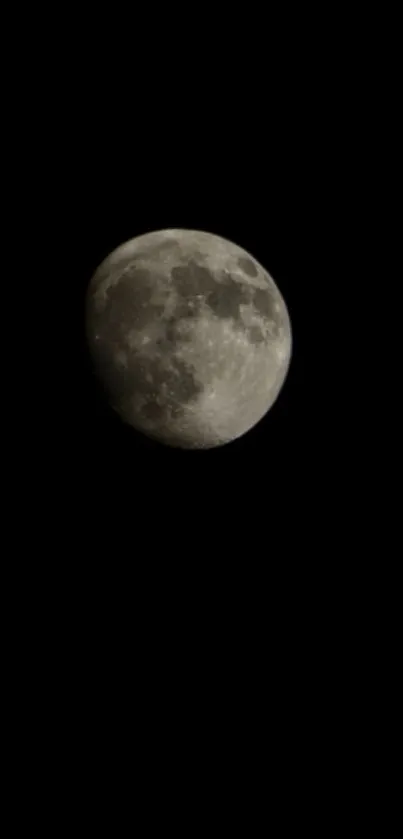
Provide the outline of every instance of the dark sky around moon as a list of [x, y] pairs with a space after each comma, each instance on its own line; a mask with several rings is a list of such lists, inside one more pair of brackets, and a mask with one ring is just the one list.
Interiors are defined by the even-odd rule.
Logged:
[[[39, 324], [24, 293], [15, 309], [4, 309], [14, 337], [6, 351], [13, 355], [16, 345], [24, 353], [16, 384], [24, 400], [20, 421], [31, 453], [21, 469], [19, 451], [11, 449], [17, 511], [26, 497], [33, 526], [19, 516], [14, 527], [25, 534], [29, 547], [23, 551], [32, 579], [41, 576], [46, 597], [59, 615], [61, 598], [69, 596], [64, 631], [67, 647], [76, 630], [78, 655], [70, 656], [72, 668], [82, 655], [82, 673], [92, 679], [96, 655], [100, 664], [99, 696], [107, 680], [112, 690], [117, 678], [108, 678], [105, 657], [124, 675], [132, 670], [130, 662], [141, 653], [153, 669], [158, 659], [147, 648], [153, 631], [160, 654], [175, 621], [178, 641], [192, 641], [196, 618], [202, 645], [215, 618], [220, 614], [226, 646], [213, 643], [223, 672], [231, 647], [238, 663], [240, 651], [250, 660], [258, 638], [265, 649], [254, 670], [260, 674], [269, 644], [288, 669], [292, 655], [281, 656], [282, 638], [292, 631], [294, 654], [308, 619], [313, 627], [312, 638], [323, 637], [323, 618], [313, 621], [312, 601], [326, 605], [348, 545], [336, 555], [337, 572], [328, 555], [329, 543], [333, 547], [345, 509], [345, 485], [351, 483], [351, 467], [346, 472], [338, 497], [336, 461], [343, 463], [344, 441], [334, 417], [348, 406], [342, 365], [336, 380], [329, 370], [324, 335], [337, 316], [333, 354], [346, 352], [345, 329], [351, 325], [347, 286], [334, 265], [344, 234], [345, 217], [335, 213], [335, 192], [326, 172], [337, 169], [340, 147], [327, 160], [322, 152], [325, 133], [336, 130], [334, 117], [324, 126], [322, 99], [314, 132], [310, 129], [305, 107], [307, 88], [298, 115], [284, 98], [289, 123], [272, 115], [270, 88], [287, 60], [275, 67], [262, 48], [263, 61], [268, 64], [259, 108], [250, 108], [248, 85], [241, 80], [226, 110], [226, 87], [214, 80], [218, 108], [214, 109], [209, 89], [204, 96], [186, 98], [185, 83], [170, 84], [162, 73], [154, 94], [140, 107], [135, 95], [156, 62], [149, 54], [135, 87], [130, 70], [131, 89], [123, 104], [116, 103], [116, 89], [103, 93], [87, 127], [64, 112], [60, 123], [63, 148], [55, 149], [54, 101], [48, 105], [52, 123], [45, 148], [52, 190], [45, 194], [42, 163], [33, 156], [32, 167], [38, 174], [37, 188], [15, 193], [21, 212], [30, 194], [33, 208], [24, 216], [26, 229], [38, 218], [41, 200], [47, 209], [25, 263], [25, 282], [35, 299], [41, 290], [42, 317]], [[170, 228], [206, 229], [240, 245], [270, 272], [284, 296], [293, 328], [293, 356], [285, 385], [274, 407], [249, 433], [229, 444], [206, 451], [189, 451], [163, 446], [125, 426], [100, 396], [88, 356], [85, 331], [85, 302], [89, 281], [102, 260], [123, 242], [147, 232]], [[245, 68], [244, 40], [240, 39], [226, 58], [227, 77], [233, 79], [233, 64]], [[19, 315], [24, 310], [44, 350], [40, 355], [21, 330]], [[16, 414], [11, 394], [5, 391], [5, 413]], [[55, 636], [55, 619], [46, 622], [46, 637]], [[194, 649], [183, 656], [184, 668], [198, 656]], [[100, 51], [94, 65], [94, 77], [101, 63], [111, 72]], [[65, 667], [60, 646], [50, 660]], [[305, 678], [308, 643], [300, 647]], [[181, 644], [166, 644], [166, 661]], [[82, 105], [85, 116], [93, 99], [91, 90]], [[332, 579], [324, 586], [325, 568], [333, 567]], [[88, 634], [78, 630], [80, 615], [87, 623]], [[22, 155], [29, 150], [24, 128]], [[201, 69], [208, 64], [208, 40]], [[21, 571], [17, 593], [27, 578]], [[12, 253], [19, 264], [21, 247]], [[131, 648], [123, 659], [125, 644]]]
[[[54, 55], [48, 61], [32, 38], [34, 52], [22, 85], [32, 84], [29, 107], [17, 96], [11, 130], [19, 113], [22, 123], [15, 133], [16, 159], [5, 158], [13, 186], [14, 209], [5, 203], [21, 239], [12, 254], [15, 266], [11, 279], [19, 298], [16, 308], [4, 307], [4, 318], [13, 329], [6, 356], [21, 353], [15, 383], [23, 402], [21, 412], [14, 407], [13, 393], [3, 386], [4, 412], [22, 426], [18, 444], [5, 438], [5, 456], [10, 450], [14, 482], [5, 488], [16, 497], [15, 531], [26, 533], [28, 547], [21, 552], [34, 580], [40, 576], [56, 615], [64, 592], [71, 592], [64, 630], [67, 648], [81, 613], [88, 620], [88, 638], [78, 630], [83, 674], [92, 680], [95, 656], [99, 661], [98, 699], [108, 681], [111, 691], [120, 681], [108, 671], [127, 640], [132, 649], [119, 670], [125, 675], [156, 626], [160, 650], [176, 617], [179, 637], [190, 637], [197, 592], [204, 591], [199, 635], [206, 633], [213, 614], [221, 613], [226, 643], [220, 647], [220, 664], [224, 668], [230, 646], [250, 657], [258, 639], [275, 651], [290, 624], [293, 630], [292, 653], [300, 641], [306, 678], [306, 655], [315, 645], [301, 643], [301, 630], [311, 615], [309, 594], [321, 587], [317, 602], [325, 602], [339, 571], [323, 590], [327, 545], [338, 534], [325, 515], [344, 518], [344, 486], [351, 483], [351, 467], [336, 498], [334, 465], [345, 445], [334, 416], [349, 407], [342, 364], [336, 380], [328, 367], [325, 334], [337, 319], [333, 355], [350, 354], [355, 345], [345, 340], [345, 329], [357, 326], [349, 307], [350, 287], [335, 262], [346, 236], [346, 211], [354, 212], [352, 236], [359, 222], [357, 167], [363, 158], [350, 118], [360, 119], [363, 87], [362, 64], [354, 60], [361, 77], [354, 89], [349, 73], [345, 90], [351, 90], [350, 110], [340, 86], [340, 38], [324, 72], [335, 20], [318, 36], [311, 14], [301, 35], [300, 21], [287, 21], [281, 46], [276, 52], [277, 32], [256, 22], [256, 14], [240, 12], [239, 30], [216, 33], [207, 14], [203, 43], [194, 25], [184, 45], [178, 21], [176, 41], [155, 20], [141, 32], [121, 25], [101, 39], [89, 28], [79, 69], [73, 42], [83, 26], [74, 25], [74, 39], [64, 38], [69, 54], [63, 57], [63, 79], [55, 79], [55, 61], [63, 43], [62, 32], [50, 39]], [[119, 243], [152, 230], [172, 227], [208, 230], [240, 244], [272, 273], [287, 302], [293, 327], [293, 359], [281, 398], [263, 421], [233, 444], [205, 452], [173, 451], [133, 433], [101, 402], [85, 351], [84, 306], [88, 282], [99, 264]], [[318, 520], [325, 532], [320, 565], [313, 562]], [[27, 339], [19, 317], [24, 311], [36, 340]], [[43, 78], [36, 83], [31, 72], [42, 54]], [[157, 29], [165, 54], [149, 49]], [[66, 660], [59, 647], [49, 659], [51, 667]], [[55, 634], [55, 619], [46, 622], [46, 638]], [[25, 250], [25, 234], [34, 228], [33, 244]], [[31, 456], [21, 461], [20, 450], [25, 440]], [[128, 30], [130, 41], [122, 50], [122, 29]], [[324, 635], [320, 618], [311, 637]], [[22, 569], [15, 596], [28, 578]], [[188, 607], [189, 617], [181, 617], [178, 602]], [[321, 674], [328, 652], [317, 658]], [[25, 502], [33, 525], [20, 512]], [[77, 660], [74, 653], [68, 657], [75, 672]], [[35, 626], [41, 613], [35, 601]], [[167, 661], [177, 645], [167, 646]], [[366, 285], [364, 295], [376, 300]], [[133, 695], [123, 688], [116, 696]], [[109, 56], [113, 44], [119, 55]], [[283, 667], [293, 661], [287, 653]]]
[[[213, 496], [223, 481], [230, 495], [238, 485], [249, 496], [263, 479], [266, 493], [274, 493], [279, 483], [285, 488], [301, 477], [307, 464], [310, 441], [321, 437], [311, 417], [319, 395], [309, 393], [310, 364], [317, 343], [318, 313], [328, 262], [325, 225], [319, 204], [316, 208], [308, 173], [284, 145], [281, 154], [267, 151], [268, 138], [256, 123], [244, 120], [235, 133], [222, 126], [214, 143], [206, 128], [198, 133], [187, 122], [188, 149], [177, 143], [179, 124], [173, 124], [166, 143], [155, 119], [139, 140], [141, 151], [129, 158], [124, 141], [133, 144], [133, 131], [122, 131], [108, 151], [100, 140], [99, 154], [92, 141], [80, 154], [76, 169], [56, 184], [64, 203], [53, 241], [54, 254], [52, 261], [62, 279], [51, 286], [58, 286], [55, 307], [63, 325], [59, 333], [60, 352], [65, 360], [68, 384], [51, 424], [54, 429], [60, 416], [60, 470], [75, 463], [75, 475], [83, 473], [89, 496], [125, 496], [125, 486], [136, 496], [141, 507], [155, 492], [160, 506], [165, 484], [170, 486], [168, 505], [176, 493], [189, 499], [191, 486], [199, 497], [206, 482]], [[184, 228], [210, 231], [239, 244], [269, 270], [287, 302], [293, 329], [293, 359], [281, 397], [268, 415], [255, 429], [229, 446], [203, 453], [170, 451], [127, 430], [101, 401], [86, 352], [84, 305], [89, 280], [102, 260], [123, 242], [155, 229]], [[49, 392], [61, 378], [55, 361], [49, 357]]]

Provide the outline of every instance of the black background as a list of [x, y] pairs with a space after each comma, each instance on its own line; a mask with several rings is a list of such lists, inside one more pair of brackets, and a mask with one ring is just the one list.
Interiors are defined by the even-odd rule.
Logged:
[[[229, 755], [238, 749], [237, 699], [246, 700], [239, 713], [250, 741], [264, 744], [268, 756], [274, 736], [281, 747], [273, 775], [287, 778], [290, 754], [300, 784], [312, 751], [312, 730], [317, 731], [319, 768], [329, 753], [325, 737], [342, 737], [342, 708], [350, 707], [351, 693], [339, 686], [338, 669], [353, 680], [363, 656], [360, 631], [354, 646], [347, 628], [363, 598], [361, 568], [353, 577], [352, 544], [344, 535], [355, 460], [346, 367], [353, 364], [355, 325], [346, 302], [350, 213], [355, 201], [347, 166], [353, 152], [349, 106], [340, 77], [340, 41], [326, 63], [332, 24], [322, 26], [303, 9], [286, 20], [280, 45], [277, 30], [256, 20], [253, 34], [245, 31], [246, 14], [232, 33], [227, 20], [221, 35], [208, 14], [206, 35], [199, 32], [201, 14], [186, 23], [199, 38], [175, 39], [156, 13], [155, 26], [128, 28], [129, 44], [123, 45], [124, 20], [102, 40], [92, 28], [84, 37], [85, 73], [78, 67], [75, 41], [63, 59], [63, 78], [55, 75], [55, 60], [45, 62], [43, 77], [50, 91], [42, 105], [43, 82], [35, 82], [21, 154], [36, 182], [25, 181], [19, 199], [26, 215], [18, 230], [35, 230], [21, 299], [36, 336], [30, 354], [24, 339], [21, 386], [24, 402], [17, 448], [25, 451], [16, 470], [18, 506], [25, 496], [30, 515], [19, 517], [16, 528], [24, 539], [23, 561], [15, 563], [17, 616], [24, 587], [32, 618], [23, 643], [33, 667], [25, 695], [41, 684], [40, 660], [51, 685], [48, 706], [69, 705], [59, 718], [74, 743], [74, 712], [95, 756], [102, 753], [105, 718], [123, 739], [139, 729], [166, 744], [165, 775], [170, 773], [169, 756], [175, 753], [176, 719], [188, 721], [193, 740], [205, 738], [211, 716], [225, 734]], [[285, 299], [293, 328], [293, 352], [287, 380], [271, 412], [245, 436], [217, 450], [190, 453], [161, 446], [126, 428], [98, 396], [85, 344], [84, 302], [88, 283], [100, 262], [126, 239], [166, 226], [202, 229], [229, 238], [252, 253], [271, 273]], [[60, 39], [53, 34], [53, 52], [58, 54]], [[215, 743], [205, 761], [215, 763]], [[352, 96], [351, 113], [361, 98]], [[157, 28], [165, 49], [155, 42]]]
[[[83, 611], [90, 614], [89, 605], [130, 617], [130, 598], [164, 598], [166, 588], [191, 610], [204, 590], [226, 604], [230, 584], [239, 592], [234, 602], [262, 617], [258, 599], [276, 596], [278, 613], [285, 598], [292, 599], [298, 614], [324, 572], [323, 556], [338, 535], [339, 497], [336, 487], [344, 443], [337, 376], [344, 377], [343, 363], [337, 363], [341, 343], [333, 341], [333, 327], [346, 307], [340, 300], [341, 259], [350, 235], [348, 217], [351, 194], [345, 190], [345, 123], [338, 117], [344, 105], [336, 61], [325, 64], [326, 37], [310, 52], [294, 20], [278, 50], [272, 30], [248, 36], [240, 22], [236, 33], [223, 39], [208, 22], [208, 32], [185, 42], [160, 30], [160, 43], [150, 42], [149, 28], [124, 47], [121, 28], [118, 39], [93, 40], [95, 50], [88, 55], [88, 35], [81, 51], [62, 59], [63, 69], [50, 92], [51, 63], [44, 65], [43, 84], [35, 82], [28, 124], [33, 137], [37, 126], [46, 126], [25, 150], [36, 187], [23, 189], [27, 226], [35, 230], [34, 252], [40, 251], [38, 283], [26, 286], [41, 303], [41, 327], [33, 320], [41, 354], [30, 358], [32, 391], [26, 401], [36, 410], [24, 413], [22, 438], [30, 451], [23, 470], [26, 493], [41, 507], [32, 524], [44, 542], [43, 553], [59, 556], [60, 586], [83, 592]], [[203, 452], [174, 450], [155, 443], [125, 426], [102, 400], [91, 371], [85, 339], [84, 301], [90, 278], [102, 260], [123, 242], [144, 232], [170, 227], [201, 229], [223, 236], [245, 248], [271, 273], [286, 301], [292, 325], [293, 351], [288, 376], [274, 407], [252, 431], [224, 447]], [[109, 54], [110, 43], [118, 47], [118, 58]], [[343, 313], [343, 333], [351, 326]], [[56, 55], [60, 43], [56, 38], [51, 45]], [[40, 96], [46, 80], [49, 96]]]
[[[314, 142], [323, 114], [297, 104], [291, 114], [273, 110], [262, 94], [250, 120], [246, 98], [214, 101], [202, 89], [195, 103], [157, 95], [157, 110], [118, 120], [105, 101], [74, 123], [78, 135], [64, 144], [55, 168], [53, 249], [48, 255], [50, 280], [45, 310], [45, 399], [36, 469], [32, 474], [32, 499], [47, 499], [36, 516], [41, 548], [39, 560], [32, 564], [31, 577], [43, 580], [45, 638], [55, 637], [54, 660], [68, 701], [82, 712], [97, 755], [100, 749], [98, 707], [110, 701], [117, 730], [131, 714], [131, 705], [142, 708], [133, 728], [151, 719], [150, 737], [166, 741], [169, 754], [175, 748], [170, 720], [186, 720], [199, 700], [223, 728], [230, 753], [236, 748], [230, 705], [241, 697], [252, 704], [247, 723], [257, 741], [274, 726], [276, 737], [299, 744], [303, 755], [309, 747], [305, 716], [321, 715], [328, 689], [334, 692], [330, 663], [340, 638], [340, 620], [330, 620], [343, 574], [337, 540], [342, 504], [334, 475], [341, 440], [334, 399], [328, 400], [330, 370], [328, 334], [333, 318], [336, 239], [344, 236], [343, 222], [334, 227], [335, 174], [326, 144]], [[112, 250], [131, 237], [168, 226], [201, 229], [229, 238], [250, 252], [271, 273], [285, 299], [293, 328], [293, 352], [287, 380], [272, 410], [253, 430], [227, 446], [205, 452], [181, 451], [158, 445], [125, 426], [100, 398], [86, 349], [84, 306], [88, 282], [99, 264]], [[193, 737], [204, 737], [204, 714], [195, 727], [189, 720]], [[63, 679], [66, 667], [80, 693]], [[349, 610], [344, 589], [343, 616]], [[47, 338], [53, 330], [52, 353]], [[97, 128], [102, 115], [105, 130]]]
[[[41, 290], [43, 355], [34, 361], [37, 372], [31, 403], [42, 406], [25, 432], [47, 482], [47, 501], [57, 519], [67, 522], [62, 532], [83, 532], [100, 541], [109, 528], [117, 537], [132, 529], [131, 547], [117, 558], [152, 551], [162, 563], [170, 550], [192, 556], [199, 539], [205, 538], [209, 556], [224, 556], [218, 536], [240, 555], [265, 564], [273, 538], [292, 538], [302, 531], [318, 532], [308, 524], [325, 513], [334, 467], [342, 447], [335, 370], [330, 367], [337, 350], [329, 336], [342, 308], [337, 291], [341, 274], [340, 258], [349, 236], [347, 213], [351, 197], [344, 189], [346, 134], [339, 112], [348, 107], [340, 83], [339, 64], [332, 60], [328, 30], [320, 39], [307, 37], [312, 23], [305, 12], [278, 28], [261, 26], [250, 15], [225, 21], [224, 29], [209, 17], [188, 25], [193, 35], [182, 39], [179, 27], [158, 12], [158, 25], [114, 30], [102, 38], [95, 32], [74, 30], [74, 55], [63, 54], [61, 33], [51, 41], [52, 60], [44, 62], [42, 85], [35, 80], [29, 124], [32, 137], [45, 117], [37, 143], [31, 142], [29, 165], [37, 180], [27, 218], [32, 226], [40, 218], [41, 231], [34, 244], [41, 249]], [[124, 241], [148, 231], [170, 227], [201, 229], [224, 236], [250, 251], [271, 273], [287, 303], [292, 325], [293, 349], [288, 377], [275, 405], [256, 427], [241, 438], [221, 448], [204, 452], [176, 451], [152, 442], [124, 425], [102, 400], [91, 372], [85, 339], [84, 306], [88, 282], [101, 261]], [[28, 475], [36, 491], [41, 493], [36, 467]]]
[[[240, 657], [257, 676], [263, 646], [270, 642], [271, 666], [281, 673], [290, 666], [300, 675], [306, 663], [301, 645], [318, 634], [333, 596], [335, 575], [326, 562], [329, 542], [337, 535], [326, 523], [333, 513], [334, 439], [330, 431], [324, 384], [329, 363], [325, 350], [327, 296], [323, 290], [333, 271], [322, 166], [317, 167], [309, 144], [300, 143], [297, 157], [291, 125], [277, 117], [278, 143], [250, 135], [249, 121], [226, 141], [210, 125], [227, 123], [223, 109], [212, 108], [206, 127], [188, 115], [185, 136], [172, 119], [163, 126], [142, 116], [126, 143], [102, 143], [86, 134], [57, 184], [65, 202], [55, 220], [59, 226], [56, 289], [55, 347], [47, 378], [54, 383], [47, 400], [46, 469], [41, 463], [40, 478], [47, 480], [46, 526], [42, 531], [56, 561], [46, 565], [45, 586], [56, 612], [69, 603], [65, 642], [76, 645], [84, 677], [105, 665], [122, 675], [133, 651], [138, 665], [172, 676], [184, 654], [191, 665], [210, 647], [219, 679]], [[208, 451], [184, 451], [163, 447], [126, 427], [102, 400], [92, 373], [85, 340], [85, 296], [91, 276], [104, 257], [127, 239], [166, 226], [203, 229], [228, 238], [252, 253], [271, 273], [286, 300], [293, 331], [293, 352], [287, 380], [273, 408], [252, 431], [226, 446]]]
[[[284, 157], [264, 160], [260, 149], [257, 164], [253, 165], [253, 148], [244, 141], [230, 150], [232, 168], [216, 157], [216, 149], [203, 150], [203, 137], [198, 142], [181, 155], [173, 154], [171, 146], [145, 154], [138, 161], [139, 170], [112, 173], [107, 188], [101, 183], [86, 183], [83, 206], [76, 217], [76, 250], [73, 269], [74, 327], [69, 338], [69, 356], [72, 363], [70, 410], [73, 405], [75, 436], [72, 454], [91, 493], [102, 496], [105, 510], [115, 495], [133, 499], [137, 509], [153, 518], [164, 510], [176, 509], [179, 519], [193, 498], [189, 524], [193, 528], [200, 519], [216, 517], [215, 506], [220, 495], [220, 505], [231, 517], [252, 503], [261, 509], [280, 496], [286, 509], [297, 485], [300, 493], [302, 474], [309, 460], [312, 468], [318, 455], [318, 412], [320, 405], [320, 381], [315, 394], [310, 387], [312, 359], [309, 352], [314, 343], [321, 251], [303, 183], [299, 182], [291, 164]], [[254, 429], [235, 442], [208, 452], [183, 452], [154, 443], [125, 426], [104, 403], [91, 372], [85, 341], [83, 316], [86, 289], [93, 271], [108, 253], [128, 238], [166, 227], [184, 227], [210, 231], [233, 240], [252, 253], [268, 269], [277, 282], [289, 309], [293, 331], [293, 355], [287, 381], [274, 407]], [[230, 510], [236, 496], [237, 507]]]
[[[345, 189], [345, 123], [339, 119], [343, 96], [336, 63], [324, 64], [326, 37], [310, 52], [294, 21], [279, 49], [269, 31], [249, 38], [242, 26], [224, 40], [208, 23], [208, 33], [183, 42], [171, 34], [151, 49], [148, 35], [125, 48], [118, 33], [119, 60], [108, 56], [112, 37], [95, 43], [95, 54], [87, 54], [88, 40], [67, 60], [50, 96], [43, 103], [36, 83], [30, 126], [45, 124], [28, 164], [36, 179], [27, 218], [33, 227], [38, 218], [41, 230], [33, 246], [41, 251], [39, 283], [42, 313], [39, 335], [42, 355], [29, 360], [36, 372], [29, 403], [36, 406], [32, 420], [23, 424], [33, 466], [25, 471], [32, 498], [42, 498], [42, 536], [57, 552], [66, 553], [88, 588], [99, 577], [122, 593], [137, 590], [136, 575], [151, 575], [157, 585], [172, 575], [183, 592], [182, 574], [205, 569], [205, 583], [209, 588], [236, 575], [256, 592], [267, 593], [272, 573], [297, 590], [306, 572], [306, 587], [320, 568], [325, 538], [336, 536], [334, 494], [344, 446], [338, 383], [345, 371], [338, 359], [340, 342], [333, 342], [333, 326], [346, 306], [340, 301], [341, 256], [349, 239], [348, 212], [351, 195]], [[84, 306], [88, 282], [101, 261], [124, 241], [148, 231], [170, 227], [201, 229], [224, 236], [250, 251], [271, 273], [285, 299], [292, 323], [293, 351], [288, 376], [274, 407], [254, 429], [227, 446], [204, 452], [174, 450], [151, 441], [125, 426], [102, 400], [91, 370], [85, 340]], [[43, 70], [48, 85], [51, 73], [49, 64]], [[343, 333], [351, 326], [343, 313]], [[320, 557], [307, 566], [305, 557]]]
[[[71, 499], [73, 519], [90, 510], [96, 539], [109, 527], [118, 534], [135, 525], [132, 554], [152, 550], [148, 537], [153, 534], [157, 556], [179, 550], [188, 556], [205, 537], [209, 555], [221, 555], [219, 536], [250, 559], [266, 562], [272, 537], [294, 531], [312, 515], [312, 506], [323, 502], [324, 463], [331, 456], [325, 388], [327, 357], [323, 341], [329, 322], [329, 288], [334, 270], [335, 245], [331, 238], [334, 177], [326, 144], [314, 141], [323, 115], [311, 110], [298, 95], [282, 109], [262, 100], [248, 102], [229, 87], [215, 95], [204, 77], [189, 101], [186, 86], [174, 95], [168, 82], [137, 110], [118, 119], [113, 101], [85, 100], [70, 125], [66, 116], [56, 130], [63, 132], [63, 144], [55, 163], [54, 220], [57, 230], [49, 261], [52, 304], [58, 311], [55, 319], [47, 305], [48, 324], [56, 330], [54, 354], [48, 359], [47, 431], [52, 451], [50, 470], [58, 490]], [[293, 330], [293, 353], [287, 380], [273, 408], [254, 429], [231, 444], [205, 452], [187, 452], [158, 445], [124, 425], [102, 399], [91, 371], [85, 340], [84, 306], [88, 282], [100, 262], [119, 244], [144, 232], [170, 227], [183, 227], [209, 231], [230, 239], [252, 253], [271, 272], [287, 303]]]

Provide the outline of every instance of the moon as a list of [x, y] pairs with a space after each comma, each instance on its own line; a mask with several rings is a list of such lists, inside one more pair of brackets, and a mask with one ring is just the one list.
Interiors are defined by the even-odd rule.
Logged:
[[188, 449], [211, 448], [225, 444], [243, 435], [257, 424], [273, 405], [285, 381], [291, 357], [292, 340], [290, 319], [284, 299], [270, 274], [246, 251], [232, 242], [211, 233], [184, 229], [168, 229], [141, 235], [121, 245], [104, 260], [91, 279], [87, 292], [86, 321], [88, 344], [96, 371], [104, 386], [110, 403], [124, 421], [148, 436], [168, 445]]

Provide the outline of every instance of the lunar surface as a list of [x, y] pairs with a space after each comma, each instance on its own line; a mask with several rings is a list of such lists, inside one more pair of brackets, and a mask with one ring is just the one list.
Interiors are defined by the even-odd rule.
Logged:
[[111, 404], [123, 420], [138, 430], [166, 444], [183, 448], [211, 448], [231, 441], [247, 432], [266, 414], [278, 396], [287, 374], [291, 355], [291, 327], [286, 305], [272, 277], [251, 255], [233, 243], [210, 233], [179, 229], [170, 229], [146, 234], [126, 242], [107, 257], [94, 274], [87, 294], [87, 333], [90, 352]]

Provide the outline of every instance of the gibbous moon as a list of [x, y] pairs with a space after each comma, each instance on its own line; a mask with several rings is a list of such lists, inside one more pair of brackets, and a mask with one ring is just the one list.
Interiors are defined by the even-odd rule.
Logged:
[[272, 277], [251, 255], [233, 243], [211, 233], [182, 229], [169, 229], [145, 234], [123, 244], [110, 254], [98, 268], [90, 283], [87, 296], [87, 333], [89, 346], [96, 370], [106, 390], [110, 403], [124, 421], [145, 434], [169, 445], [188, 449], [216, 447], [238, 438], [252, 428], [271, 408], [284, 383], [290, 362], [292, 341], [290, 321], [285, 303]]

